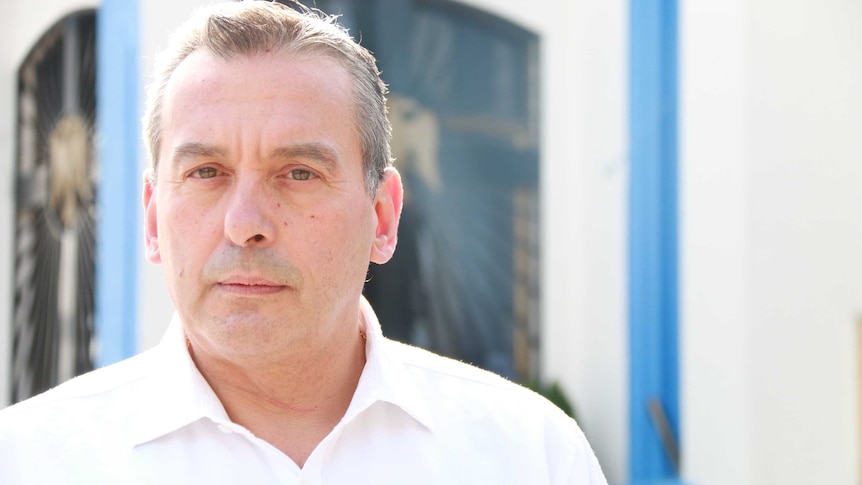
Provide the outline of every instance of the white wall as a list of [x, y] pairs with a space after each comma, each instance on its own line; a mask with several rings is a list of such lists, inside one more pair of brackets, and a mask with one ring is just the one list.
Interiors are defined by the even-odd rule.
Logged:
[[862, 60], [856, 47], [862, 43], [862, 5], [854, 0], [828, 0], [817, 2], [766, 0], [737, 0], [718, 2], [686, 2], [683, 11], [682, 55], [683, 317], [683, 434], [685, 478], [697, 484], [857, 484], [855, 326], [862, 307], [862, 137]]
[[9, 403], [9, 364], [11, 356], [11, 327], [4, 322], [11, 322], [13, 303], [14, 246], [15, 144], [17, 117], [17, 71], [29, 51], [45, 31], [66, 15], [75, 11], [96, 6], [96, 1], [52, 0], [40, 0], [38, 4], [31, 2], [4, 2], [0, 19], [0, 31], [3, 35], [0, 45], [0, 108], [0, 152], [0, 220], [0, 306], [0, 342], [0, 408]]
[[750, 350], [746, 336], [748, 291], [746, 234], [748, 202], [747, 162], [745, 158], [746, 123], [745, 114], [745, 0], [684, 3], [680, 17], [680, 207], [681, 399], [682, 419], [681, 434], [684, 474], [699, 484], [747, 484], [749, 456], [746, 380]]

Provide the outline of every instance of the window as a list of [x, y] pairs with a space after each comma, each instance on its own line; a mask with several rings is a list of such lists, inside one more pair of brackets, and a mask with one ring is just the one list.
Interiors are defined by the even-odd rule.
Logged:
[[95, 112], [95, 15], [94, 11], [83, 11], [66, 17], [49, 29], [28, 55], [19, 70], [18, 87], [18, 137], [16, 169], [14, 302], [12, 364], [12, 401], [16, 402], [45, 390], [69, 378], [93, 368], [92, 350], [94, 309], [95, 198], [93, 137]]

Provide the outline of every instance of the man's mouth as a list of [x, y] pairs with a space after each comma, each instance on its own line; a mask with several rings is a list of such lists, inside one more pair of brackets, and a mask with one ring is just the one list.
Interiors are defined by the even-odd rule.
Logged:
[[276, 281], [270, 280], [266, 278], [250, 276], [235, 276], [224, 279], [218, 282], [216, 286], [224, 291], [234, 294], [243, 295], [267, 295], [277, 293], [286, 290], [288, 286]]

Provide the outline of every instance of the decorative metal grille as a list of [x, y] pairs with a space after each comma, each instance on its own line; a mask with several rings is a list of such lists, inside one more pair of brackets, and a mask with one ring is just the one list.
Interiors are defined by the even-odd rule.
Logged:
[[14, 297], [12, 365], [12, 401], [16, 402], [41, 392], [69, 378], [93, 368], [94, 309], [95, 215], [96, 168], [94, 147], [96, 48], [94, 11], [83, 11], [69, 15], [49, 29], [31, 51], [20, 68], [18, 82], [18, 136], [17, 157]]

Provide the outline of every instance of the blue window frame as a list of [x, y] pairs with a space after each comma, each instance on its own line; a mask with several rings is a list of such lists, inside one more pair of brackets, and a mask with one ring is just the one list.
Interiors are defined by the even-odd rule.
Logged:
[[629, 83], [630, 122], [629, 241], [629, 352], [630, 402], [629, 413], [630, 435], [629, 459], [631, 483], [678, 483], [678, 427], [679, 419], [678, 376], [677, 165], [677, 5], [675, 0], [631, 0], [630, 5]]
[[137, 264], [142, 253], [139, 249], [140, 233], [140, 196], [141, 176], [139, 164], [139, 95], [138, 0], [104, 0], [97, 13], [98, 69], [97, 73], [98, 119], [100, 138], [100, 180], [97, 197], [98, 224], [96, 262], [96, 307], [95, 322], [98, 345], [96, 366], [104, 366], [130, 356], [136, 352], [137, 312]]

